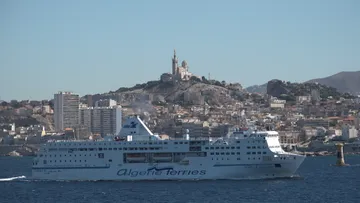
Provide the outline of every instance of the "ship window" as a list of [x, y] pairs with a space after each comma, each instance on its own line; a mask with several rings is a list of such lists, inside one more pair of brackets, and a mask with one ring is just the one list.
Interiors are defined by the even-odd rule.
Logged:
[[247, 154], [251, 154], [251, 152], [247, 152]]
[[231, 155], [235, 155], [235, 153], [233, 152], [231, 152]]
[[178, 144], [178, 142], [174, 142], [174, 144]]
[[238, 155], [240, 155], [240, 152], [235, 153]]
[[224, 147], [221, 147], [221, 149], [224, 149]]
[[263, 154], [266, 154], [266, 152], [263, 152]]
[[229, 147], [226, 147], [226, 149], [229, 149]]
[[122, 148], [125, 150], [127, 150], [127, 148]]
[[210, 147], [205, 147], [206, 150], [210, 149], [208, 148]]
[[224, 155], [224, 152], [221, 152], [221, 155]]
[[112, 148], [107, 149], [110, 150], [112, 150]]
[[236, 143], [240, 143], [240, 141], [236, 141]]
[[251, 149], [251, 147], [249, 146], [247, 146], [247, 149]]
[[235, 147], [238, 149], [240, 149], [240, 147]]
[[98, 156], [98, 158], [104, 158], [104, 153], [99, 153]]
[[218, 151], [217, 153], [216, 151], [216, 155], [219, 155]]
[[256, 154], [256, 152], [252, 152], [252, 154]]
[[252, 146], [252, 149], [256, 149], [256, 146]]
[[210, 153], [210, 155], [214, 155], [214, 153]]
[[215, 149], [219, 149], [219, 147], [215, 147]]
[[231, 149], [235, 149], [235, 147], [231, 147]]
[[261, 152], [257, 152], [257, 154], [261, 154]]
[[164, 144], [169, 144], [166, 142], [164, 142]]
[[183, 144], [183, 142], [179, 142], [179, 144]]

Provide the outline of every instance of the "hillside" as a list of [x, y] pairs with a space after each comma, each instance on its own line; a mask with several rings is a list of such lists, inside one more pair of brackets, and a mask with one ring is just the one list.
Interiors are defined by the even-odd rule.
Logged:
[[244, 89], [250, 93], [253, 93], [266, 94], [267, 90], [267, 83], [266, 83], [262, 85], [256, 85], [250, 86]]
[[331, 76], [322, 78], [314, 79], [307, 81], [306, 83], [317, 83], [328, 86], [336, 88], [339, 91], [343, 93], [347, 92], [351, 94], [358, 95], [360, 94], [360, 71], [353, 71], [351, 72], [341, 72]]
[[311, 95], [312, 90], [317, 90], [319, 94], [320, 99], [325, 99], [331, 96], [332, 97], [336, 99], [340, 98], [341, 97], [348, 98], [352, 98], [352, 95], [350, 95], [346, 93], [345, 94], [338, 92], [335, 88], [328, 86], [320, 84], [310, 83], [295, 83], [287, 82], [275, 79], [270, 81], [267, 84], [267, 94], [268, 94], [272, 96], [287, 100], [288, 101], [295, 101], [296, 97], [296, 96], [300, 96]]
[[[237, 83], [233, 84], [228, 84], [224, 81], [221, 82], [213, 80], [210, 81], [193, 78], [189, 81], [179, 81], [175, 83], [163, 81], [151, 81], [128, 88], [123, 87], [111, 92], [102, 94], [92, 95], [93, 100], [106, 99], [108, 98], [115, 99], [123, 104], [136, 105], [143, 105], [150, 102], [157, 105], [173, 104], [186, 105], [202, 105], [206, 103], [212, 106], [218, 106], [230, 104], [237, 100], [243, 100], [246, 93], [246, 91], [242, 89], [241, 85]], [[81, 100], [86, 101], [86, 95]]]

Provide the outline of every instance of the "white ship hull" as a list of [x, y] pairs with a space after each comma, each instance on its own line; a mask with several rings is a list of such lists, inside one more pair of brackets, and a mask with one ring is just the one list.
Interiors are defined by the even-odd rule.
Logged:
[[[271, 131], [246, 134], [241, 133], [242, 137], [234, 133], [234, 137], [218, 140], [214, 142], [207, 140], [161, 140], [149, 132], [140, 120], [136, 118], [127, 122], [122, 132], [128, 136], [131, 132], [133, 137], [128, 137], [127, 141], [121, 141], [117, 139], [106, 141], [66, 141], [48, 142], [42, 147], [33, 162], [32, 179], [53, 180], [75, 180], [79, 181], [88, 180], [167, 180], [244, 179], [258, 179], [292, 177], [304, 160], [305, 156], [285, 152], [281, 149], [276, 132]], [[135, 136], [133, 132], [140, 132]], [[137, 126], [137, 122], [143, 125]]]
[[[296, 172], [298, 168], [304, 160], [303, 156], [295, 155], [296, 159], [286, 161], [249, 163], [227, 164], [213, 164], [199, 163], [193, 166], [189, 165], [184, 166], [177, 164], [168, 164], [164, 163], [154, 164], [135, 163], [131, 164], [124, 164], [120, 166], [111, 165], [105, 166], [97, 166], [69, 167], [60, 167], [37, 169], [33, 169], [33, 179], [58, 180], [89, 180], [93, 181], [100, 180], [194, 180], [237, 179], [260, 179], [277, 178], [292, 177]], [[276, 164], [280, 164], [281, 167], [276, 167]]]

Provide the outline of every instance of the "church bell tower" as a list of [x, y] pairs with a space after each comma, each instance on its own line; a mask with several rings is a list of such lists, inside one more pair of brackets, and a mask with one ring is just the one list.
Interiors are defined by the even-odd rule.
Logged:
[[172, 75], [175, 76], [177, 71], [176, 72], [178, 65], [178, 60], [176, 56], [176, 51], [174, 48], [174, 55], [172, 59]]

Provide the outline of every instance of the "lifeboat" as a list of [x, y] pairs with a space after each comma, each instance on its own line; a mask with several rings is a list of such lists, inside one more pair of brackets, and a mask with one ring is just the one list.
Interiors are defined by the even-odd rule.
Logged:
[[141, 154], [137, 153], [138, 154], [133, 153], [135, 154], [128, 154], [127, 153], [126, 158], [128, 161], [137, 162], [143, 162], [147, 159], [146, 158], [145, 154]]
[[170, 153], [155, 153], [152, 158], [154, 159], [152, 160], [159, 161], [171, 161], [172, 159], [172, 154]]
[[126, 138], [117, 136], [113, 139], [116, 141], [125, 141], [125, 139]]

